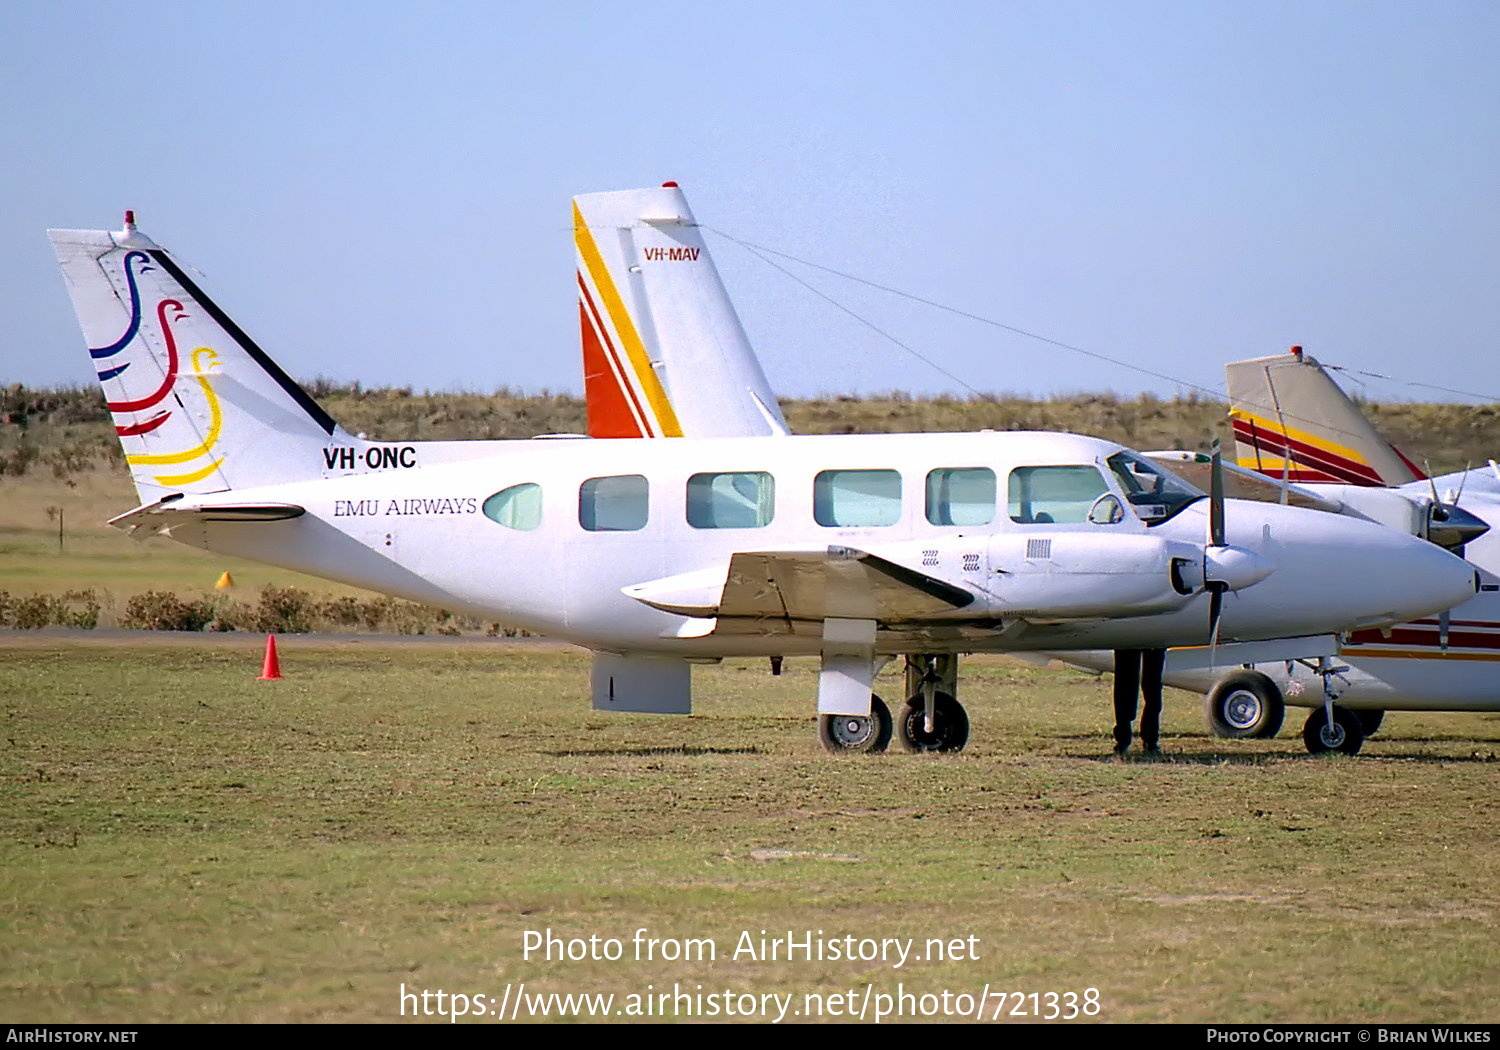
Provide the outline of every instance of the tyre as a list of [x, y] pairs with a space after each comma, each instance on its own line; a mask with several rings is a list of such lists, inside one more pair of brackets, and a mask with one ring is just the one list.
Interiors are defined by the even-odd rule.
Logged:
[[1334, 705], [1332, 709], [1333, 719], [1331, 724], [1323, 707], [1313, 709], [1304, 727], [1303, 737], [1306, 748], [1311, 754], [1322, 754], [1336, 751], [1352, 756], [1359, 752], [1364, 738], [1359, 719], [1353, 711]]
[[888, 707], [878, 695], [872, 694], [870, 717], [843, 715], [823, 715], [819, 717], [819, 739], [825, 749], [834, 754], [867, 754], [883, 752], [889, 745], [893, 728], [892, 717]]
[[1274, 737], [1281, 728], [1285, 710], [1282, 694], [1274, 682], [1264, 674], [1249, 670], [1239, 670], [1223, 676], [1205, 697], [1205, 713], [1211, 730], [1220, 737], [1241, 739]]
[[1374, 735], [1381, 726], [1385, 712], [1382, 710], [1360, 709], [1354, 711], [1359, 721], [1363, 733], [1366, 738]]
[[919, 695], [907, 702], [900, 719], [898, 729], [902, 745], [908, 752], [958, 752], [967, 744], [970, 728], [967, 713], [961, 704], [948, 693], [937, 692], [934, 699], [934, 726], [931, 734], [925, 730], [925, 703]]

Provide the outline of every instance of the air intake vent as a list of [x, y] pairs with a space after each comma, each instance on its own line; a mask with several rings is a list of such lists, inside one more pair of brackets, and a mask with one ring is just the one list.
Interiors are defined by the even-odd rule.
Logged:
[[922, 564], [925, 566], [937, 566], [939, 563], [939, 552], [935, 549], [927, 549], [923, 551]]
[[1050, 560], [1052, 555], [1052, 541], [1049, 537], [1044, 539], [1031, 539], [1027, 541], [1026, 558], [1032, 560]]

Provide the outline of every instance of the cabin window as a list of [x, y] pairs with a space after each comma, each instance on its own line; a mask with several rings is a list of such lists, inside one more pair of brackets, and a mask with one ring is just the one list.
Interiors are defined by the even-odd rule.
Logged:
[[926, 483], [926, 515], [929, 522], [936, 525], [961, 526], [985, 525], [993, 520], [996, 506], [996, 475], [992, 469], [980, 467], [966, 468], [939, 468], [928, 473]]
[[818, 524], [825, 526], [853, 527], [884, 526], [898, 523], [901, 513], [901, 475], [895, 470], [874, 469], [870, 470], [833, 470], [820, 472], [814, 480], [814, 516]]
[[627, 475], [594, 478], [584, 481], [580, 487], [579, 504], [579, 519], [581, 527], [590, 531], [634, 531], [644, 528], [648, 519], [648, 499], [649, 487], [646, 477], [639, 475]]
[[506, 488], [487, 498], [481, 507], [485, 516], [505, 527], [521, 531], [530, 531], [540, 527], [542, 511], [542, 493], [540, 485], [533, 483], [523, 483]]
[[1097, 467], [1089, 465], [1019, 467], [1011, 472], [1008, 483], [1008, 510], [1011, 520], [1020, 523], [1081, 523], [1088, 520], [1091, 507], [1099, 497], [1111, 492]]
[[760, 472], [695, 473], [687, 482], [686, 520], [692, 527], [703, 529], [764, 527], [771, 522], [774, 511], [774, 480], [769, 473]]

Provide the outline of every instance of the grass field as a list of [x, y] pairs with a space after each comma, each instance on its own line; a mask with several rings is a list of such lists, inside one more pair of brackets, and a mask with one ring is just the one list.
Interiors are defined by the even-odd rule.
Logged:
[[[252, 597], [263, 586], [295, 586], [326, 595], [367, 593], [285, 569], [205, 552], [158, 536], [140, 540], [104, 524], [108, 519], [136, 507], [139, 501], [125, 469], [98, 467], [72, 475], [71, 484], [38, 473], [19, 478], [0, 477], [0, 589], [15, 594], [55, 594], [93, 588], [105, 602], [101, 624], [114, 625], [129, 596], [150, 590], [170, 591], [186, 596], [210, 596], [221, 573], [230, 571], [240, 593]], [[64, 539], [59, 550], [58, 525], [47, 513], [48, 506], [62, 509]]]
[[[283, 682], [259, 682], [258, 638], [154, 636], [127, 639], [0, 635], [0, 1015], [14, 1022], [396, 1021], [400, 988], [501, 996], [524, 981], [527, 991], [638, 993], [666, 988], [785, 994], [881, 993], [1098, 992], [1101, 1021], [1493, 1021], [1500, 1009], [1494, 804], [1500, 715], [1393, 715], [1357, 759], [1307, 757], [1297, 739], [1233, 742], [1207, 736], [1194, 698], [1169, 694], [1164, 761], [1107, 761], [1108, 681], [986, 657], [967, 662], [965, 682], [975, 737], [962, 755], [833, 759], [817, 747], [810, 718], [816, 665], [793, 660], [779, 679], [747, 661], [698, 669], [698, 714], [685, 718], [603, 715], [587, 710], [585, 658], [560, 646], [283, 639]], [[970, 939], [977, 959], [887, 962], [733, 959], [742, 932], [869, 938]], [[525, 932], [550, 930], [560, 938], [620, 938], [621, 961], [526, 959]], [[711, 938], [713, 961], [636, 961], [630, 940], [641, 927], [657, 938]]]

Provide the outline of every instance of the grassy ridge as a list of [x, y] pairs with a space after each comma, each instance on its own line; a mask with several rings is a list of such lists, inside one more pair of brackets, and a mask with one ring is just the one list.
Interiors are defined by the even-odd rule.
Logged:
[[[136, 503], [100, 392], [95, 389], [34, 390], [13, 386], [0, 390], [0, 590], [16, 595], [96, 591], [102, 603], [100, 622], [108, 627], [121, 621], [128, 598], [148, 590], [169, 590], [191, 600], [208, 599], [221, 572], [229, 571], [249, 600], [263, 587], [297, 587], [329, 600], [363, 593], [292, 572], [188, 549], [163, 538], [139, 542], [101, 524]], [[990, 399], [888, 397], [788, 400], [782, 406], [793, 431], [807, 434], [1030, 429], [1080, 431], [1140, 448], [1205, 448], [1215, 436], [1231, 440], [1220, 403], [1192, 397], [1161, 399], [1151, 396], [1084, 395], [1041, 401], [1005, 395]], [[581, 432], [586, 426], [583, 401], [566, 395], [435, 394], [315, 381], [308, 388], [349, 431], [389, 440], [422, 440], [527, 438], [539, 433]], [[1446, 404], [1367, 404], [1374, 422], [1418, 462], [1429, 457], [1436, 472], [1458, 469], [1500, 452], [1500, 409]], [[61, 552], [58, 540], [59, 513], [63, 532]]]
[[[1164, 399], [1149, 395], [1084, 394], [1041, 400], [1000, 393], [990, 398], [914, 397], [897, 392], [882, 396], [782, 400], [782, 409], [794, 432], [807, 434], [998, 430], [1058, 430], [1088, 434], [1141, 449], [1206, 448], [1215, 436], [1231, 441], [1222, 403], [1194, 396]], [[318, 380], [307, 388], [348, 431], [391, 441], [528, 438], [541, 433], [579, 433], [587, 427], [583, 400], [567, 395], [526, 395], [504, 390], [491, 394], [414, 392], [408, 388], [370, 389]], [[0, 389], [0, 465], [13, 464], [20, 448], [31, 448], [35, 466], [57, 471], [118, 455], [101, 394], [95, 389], [35, 390], [13, 386]], [[1500, 406], [1372, 402], [1362, 405], [1376, 427], [1416, 461], [1428, 458], [1437, 473], [1483, 462], [1500, 450]]]
[[[683, 985], [751, 992], [940, 991], [1100, 989], [1103, 1021], [1489, 1021], [1499, 1007], [1492, 804], [1500, 716], [1395, 715], [1358, 760], [1308, 758], [1297, 740], [1226, 741], [1205, 737], [1195, 701], [1171, 694], [1164, 723], [1168, 762], [1107, 762], [1108, 684], [989, 657], [969, 660], [966, 684], [976, 735], [964, 754], [833, 761], [816, 747], [810, 717], [816, 665], [792, 660], [780, 679], [746, 660], [698, 670], [699, 714], [685, 718], [602, 715], [587, 711], [582, 657], [541, 647], [283, 645], [284, 682], [260, 683], [253, 639], [184, 644], [144, 635], [137, 644], [13, 640], [0, 654], [5, 745], [0, 750], [0, 1012], [13, 1021], [396, 1020], [399, 986], [493, 993], [524, 980], [530, 992], [616, 991]], [[978, 960], [908, 964], [733, 960], [738, 934], [811, 930], [862, 937], [977, 938]], [[525, 960], [524, 931], [550, 929], [562, 937], [710, 937], [720, 952], [712, 964]]]

